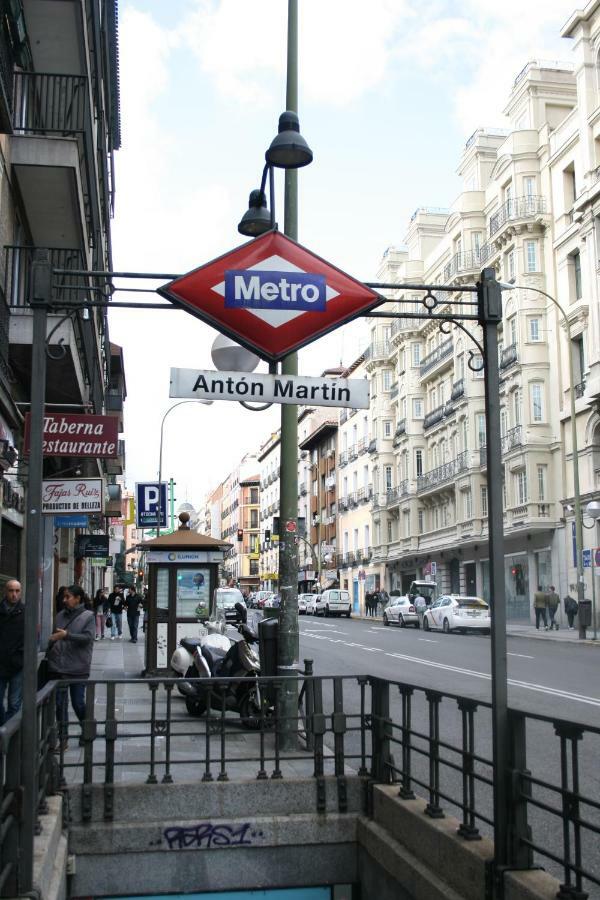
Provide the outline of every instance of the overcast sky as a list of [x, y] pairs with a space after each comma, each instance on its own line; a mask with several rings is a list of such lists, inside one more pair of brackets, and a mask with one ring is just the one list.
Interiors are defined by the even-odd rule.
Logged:
[[[571, 43], [558, 36], [575, 4], [566, 0], [432, 0], [300, 0], [300, 128], [315, 154], [313, 164], [299, 172], [299, 241], [356, 278], [372, 281], [385, 248], [401, 246], [410, 214], [419, 206], [450, 207], [461, 187], [455, 171], [465, 140], [479, 126], [505, 126], [502, 112], [514, 77], [530, 58], [571, 60]], [[122, 148], [116, 155], [116, 213], [113, 225], [113, 263], [116, 270], [182, 274], [243, 243], [236, 226], [246, 208], [249, 190], [258, 186], [267, 149], [285, 105], [286, 1], [279, 0], [120, 0], [119, 26]], [[110, 316], [111, 339], [124, 347], [128, 395], [125, 416], [128, 485], [157, 478], [161, 417], [176, 401], [169, 399], [169, 367], [213, 368], [209, 351], [217, 332], [182, 311], [114, 311]], [[187, 404], [171, 413], [165, 423], [163, 475], [177, 480], [176, 499], [200, 505], [207, 491], [225, 477], [245, 452], [254, 451], [279, 424], [279, 406], [258, 414], [225, 402], [207, 406]], [[315, 376], [328, 366], [351, 362], [367, 342], [364, 329], [355, 323], [300, 352], [300, 371]], [[277, 217], [283, 228], [283, 181], [279, 175]], [[116, 299], [153, 300], [154, 294], [121, 294]]]

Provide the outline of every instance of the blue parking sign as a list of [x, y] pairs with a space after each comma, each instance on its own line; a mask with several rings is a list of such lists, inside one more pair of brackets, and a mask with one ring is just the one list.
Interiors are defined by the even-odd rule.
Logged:
[[160, 496], [160, 528], [166, 528], [167, 520], [167, 482], [160, 483], [160, 495], [158, 481], [149, 483], [136, 483], [135, 488], [136, 528], [157, 528], [157, 516]]
[[582, 560], [583, 568], [592, 568], [592, 550], [588, 549], [584, 549], [582, 552]]

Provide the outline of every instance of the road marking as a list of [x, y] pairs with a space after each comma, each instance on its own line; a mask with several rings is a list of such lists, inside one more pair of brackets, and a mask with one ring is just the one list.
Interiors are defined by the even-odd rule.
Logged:
[[431, 639], [423, 638], [419, 638], [418, 640], [420, 641], [434, 643], [439, 643], [439, 641]]
[[[382, 652], [389, 657], [425, 666], [485, 680], [491, 681], [491, 675], [487, 673], [415, 657], [405, 654], [389, 652], [385, 652], [380, 648], [369, 647], [355, 642], [349, 642], [329, 638], [324, 635], [314, 634], [306, 635], [318, 640], [324, 640], [353, 648], [360, 649], [370, 652]], [[511, 679], [507, 679], [508, 685], [550, 695], [550, 696], [573, 700], [600, 708], [600, 698], [572, 693], [553, 687]]]
[[510, 656], [520, 657], [521, 658], [533, 659], [536, 657], [532, 656], [523, 654], [508, 652], [507, 655]]

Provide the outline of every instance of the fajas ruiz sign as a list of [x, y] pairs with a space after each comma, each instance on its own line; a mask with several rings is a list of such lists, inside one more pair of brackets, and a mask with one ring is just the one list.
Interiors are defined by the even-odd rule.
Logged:
[[74, 514], [83, 513], [88, 514], [103, 513], [104, 499], [103, 479], [54, 479], [52, 480], [44, 480], [42, 484], [42, 513], [55, 515], [63, 513]]
[[[45, 413], [43, 423], [43, 456], [51, 456], [88, 458], [116, 458], [118, 454], [118, 417], [80, 414]], [[30, 414], [27, 413], [25, 423], [25, 442], [24, 453], [29, 454], [30, 428]]]

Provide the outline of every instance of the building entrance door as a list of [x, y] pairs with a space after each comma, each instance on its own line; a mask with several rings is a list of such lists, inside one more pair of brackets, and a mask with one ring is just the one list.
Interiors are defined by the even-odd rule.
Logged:
[[465, 591], [467, 596], [474, 596], [477, 594], [476, 581], [476, 568], [475, 563], [468, 563], [464, 565], [465, 585]]

